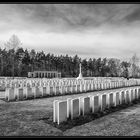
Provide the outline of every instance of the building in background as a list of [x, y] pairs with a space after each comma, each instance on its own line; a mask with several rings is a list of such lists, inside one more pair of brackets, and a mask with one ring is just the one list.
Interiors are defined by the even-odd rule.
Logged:
[[28, 72], [28, 77], [31, 78], [61, 78], [61, 73], [56, 71], [35, 71], [33, 72]]

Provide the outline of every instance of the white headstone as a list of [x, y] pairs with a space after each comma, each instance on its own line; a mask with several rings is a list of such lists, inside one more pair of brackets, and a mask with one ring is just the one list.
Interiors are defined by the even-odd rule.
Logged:
[[75, 98], [77, 99], [72, 99], [70, 103], [71, 105], [70, 110], [71, 108], [71, 119], [78, 117], [80, 114], [80, 105], [79, 98]]

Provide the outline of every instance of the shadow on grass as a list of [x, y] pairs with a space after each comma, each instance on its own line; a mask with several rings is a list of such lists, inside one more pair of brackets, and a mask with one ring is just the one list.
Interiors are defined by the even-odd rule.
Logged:
[[66, 120], [68, 121], [63, 122], [58, 125], [57, 123], [53, 123], [53, 122], [52, 118], [48, 117], [46, 118], [42, 118], [38, 120], [42, 120], [46, 123], [52, 125], [52, 126], [57, 128], [61, 130], [62, 131], [67, 131], [65, 130], [70, 129], [76, 126], [79, 126], [92, 121], [102, 117], [111, 113], [125, 109], [131, 106], [134, 106], [136, 104], [140, 104], [140, 99], [138, 100], [132, 101], [131, 103], [127, 103], [120, 105], [115, 106], [117, 107], [113, 106], [109, 107], [111, 108], [106, 108], [102, 111], [100, 111], [96, 113], [90, 113], [86, 115], [82, 116], [82, 115], [78, 117], [73, 119], [74, 120], [68, 119]]

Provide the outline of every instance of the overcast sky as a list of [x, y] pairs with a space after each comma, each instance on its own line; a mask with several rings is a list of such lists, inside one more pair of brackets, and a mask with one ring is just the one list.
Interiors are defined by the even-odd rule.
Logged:
[[64, 55], [67, 54], [72, 56], [76, 54], [82, 58], [111, 57], [126, 59], [130, 58], [135, 52], [140, 57], [139, 53], [140, 51], [140, 4], [0, 4], [0, 41], [1, 43], [7, 40], [14, 34], [18, 36], [22, 43], [22, 48], [34, 49], [38, 51], [43, 51], [47, 53], [60, 54]]

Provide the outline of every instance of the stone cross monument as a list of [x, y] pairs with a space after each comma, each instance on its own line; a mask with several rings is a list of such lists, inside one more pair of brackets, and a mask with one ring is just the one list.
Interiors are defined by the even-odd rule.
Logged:
[[83, 79], [81, 71], [81, 64], [80, 62], [79, 69], [79, 77], [78, 75], [77, 79]]

